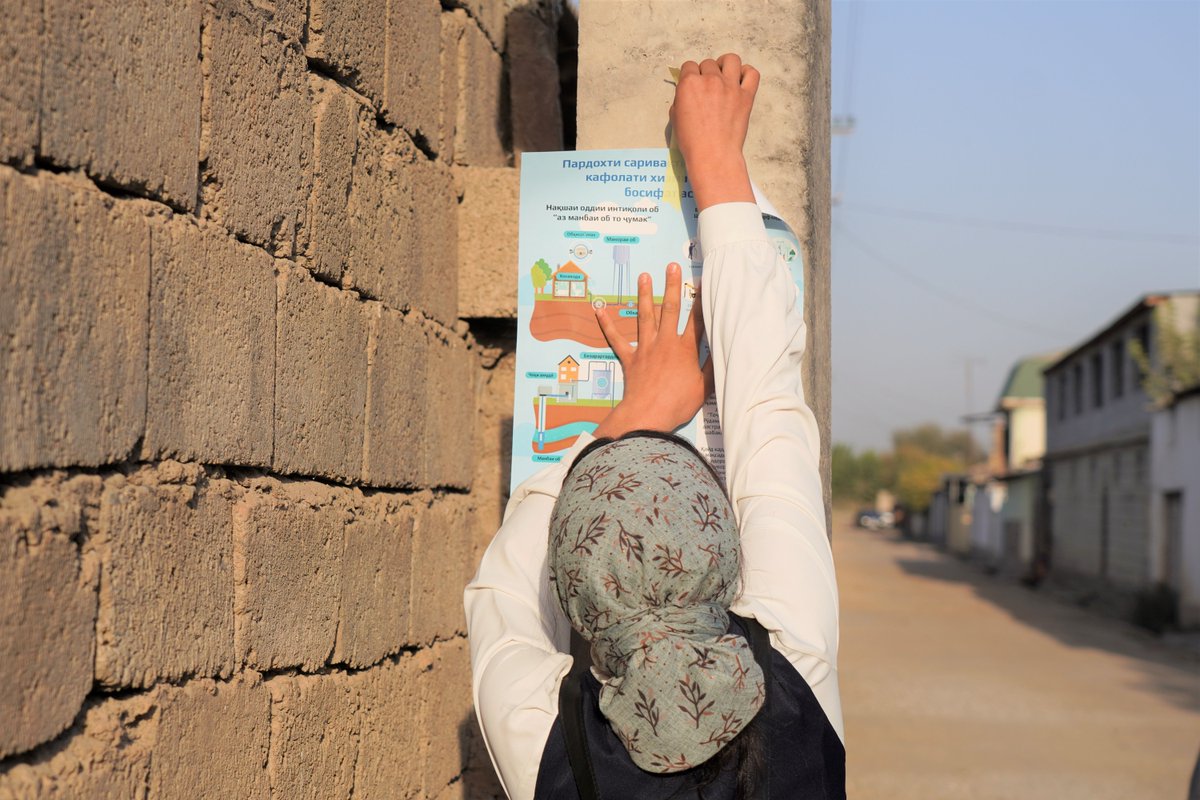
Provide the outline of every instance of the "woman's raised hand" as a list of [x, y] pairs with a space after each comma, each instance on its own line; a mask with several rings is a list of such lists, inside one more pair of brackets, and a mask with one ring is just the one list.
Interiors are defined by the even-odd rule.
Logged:
[[684, 158], [699, 211], [722, 202], [754, 201], [743, 154], [750, 116], [761, 76], [754, 67], [742, 63], [739, 56], [731, 53], [700, 62], [688, 61], [682, 65], [670, 114], [671, 123], [680, 151]]
[[711, 358], [701, 367], [699, 361], [699, 349], [703, 334], [703, 322], [698, 295], [695, 301], [683, 332], [678, 332], [681, 309], [681, 267], [674, 263], [668, 266], [661, 313], [655, 314], [652, 279], [644, 272], [638, 280], [637, 346], [633, 346], [621, 336], [607, 308], [597, 309], [597, 319], [604, 336], [620, 361], [624, 375], [624, 393], [621, 401], [595, 431], [595, 437], [615, 437], [632, 430], [644, 429], [670, 432], [693, 419], [712, 389], [713, 378]]

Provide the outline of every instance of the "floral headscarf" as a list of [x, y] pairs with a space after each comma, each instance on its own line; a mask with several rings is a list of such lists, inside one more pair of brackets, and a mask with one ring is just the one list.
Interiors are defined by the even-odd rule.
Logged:
[[739, 538], [729, 501], [701, 457], [677, 442], [651, 437], [632, 437], [597, 447], [579, 460], [565, 479], [550, 524], [549, 567], [558, 598], [573, 627], [592, 645], [593, 664], [609, 676], [600, 693], [599, 706], [639, 768], [656, 773], [680, 772], [705, 762], [738, 734], [753, 718], [765, 700], [764, 677], [744, 637], [728, 634], [728, 607], [736, 595], [740, 564]]

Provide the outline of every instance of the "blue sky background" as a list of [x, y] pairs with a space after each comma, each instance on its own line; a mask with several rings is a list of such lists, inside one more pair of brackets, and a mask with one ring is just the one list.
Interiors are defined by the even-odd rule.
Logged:
[[1024, 355], [1062, 349], [1082, 340], [1149, 291], [1200, 287], [1200, 2], [931, 2], [836, 0], [833, 4], [833, 113], [857, 118], [854, 134], [833, 139], [833, 190], [840, 200], [833, 212], [833, 439], [860, 447], [888, 448], [891, 430], [927, 421], [954, 426], [969, 408], [964, 375], [969, 360], [972, 374], [971, 411], [990, 410], [1013, 361]]

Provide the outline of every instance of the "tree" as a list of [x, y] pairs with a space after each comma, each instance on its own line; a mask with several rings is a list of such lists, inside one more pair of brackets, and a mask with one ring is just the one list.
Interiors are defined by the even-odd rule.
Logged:
[[965, 465], [962, 461], [950, 457], [929, 452], [911, 444], [905, 444], [894, 452], [896, 475], [893, 490], [898, 500], [912, 511], [924, 511], [930, 506], [933, 493], [940, 487], [943, 474], [961, 471]]
[[966, 429], [946, 430], [934, 423], [928, 423], [912, 428], [893, 432], [893, 449], [897, 454], [904, 448], [913, 447], [930, 454], [936, 455], [962, 462], [963, 467], [979, 461], [983, 458], [982, 449]]
[[857, 477], [857, 459], [852, 448], [848, 445], [840, 443], [835, 443], [831, 451], [831, 491], [834, 502], [850, 501], [854, 499]]
[[1142, 375], [1142, 387], [1156, 408], [1165, 408], [1173, 402], [1175, 395], [1200, 383], [1200, 310], [1190, 329], [1180, 330], [1175, 323], [1176, 318], [1170, 299], [1153, 309], [1156, 326], [1155, 347], [1157, 358], [1152, 362], [1141, 341], [1135, 339], [1130, 342], [1129, 349], [1130, 355], [1137, 365]]
[[888, 489], [911, 511], [923, 511], [929, 507], [933, 493], [940, 487], [943, 476], [948, 473], [959, 473], [983, 458], [982, 449], [966, 429], [947, 430], [930, 423], [893, 432], [893, 451], [883, 453], [867, 450], [857, 454], [847, 444], [835, 444], [832, 449], [831, 488], [835, 502], [873, 504], [880, 489]]
[[531, 280], [536, 294], [540, 294], [552, 275], [552, 271], [548, 263], [543, 259], [539, 259], [531, 269]]
[[840, 443], [834, 445], [831, 455], [831, 488], [834, 501], [841, 502], [873, 503], [879, 490], [889, 487], [891, 482], [889, 454], [881, 455], [870, 449], [856, 455], [850, 446]]

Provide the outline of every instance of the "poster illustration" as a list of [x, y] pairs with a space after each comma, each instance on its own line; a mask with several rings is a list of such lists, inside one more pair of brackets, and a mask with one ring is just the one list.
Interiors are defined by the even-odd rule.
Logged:
[[[559, 461], [582, 433], [591, 433], [621, 399], [624, 383], [620, 362], [609, 348], [595, 318], [595, 308], [608, 307], [620, 333], [636, 343], [637, 276], [647, 272], [653, 279], [655, 307], [661, 307], [667, 265], [680, 264], [683, 278], [680, 331], [685, 323], [700, 283], [703, 259], [696, 236], [696, 208], [681, 159], [676, 151], [660, 148], [592, 151], [534, 152], [522, 154], [520, 193], [517, 350], [513, 424], [511, 486], [515, 487], [545, 466]], [[689, 440], [723, 473], [723, 450], [715, 401], [711, 400], [678, 433]], [[798, 286], [803, 290], [800, 246], [794, 235], [756, 189], [756, 196], [769, 234]]]

